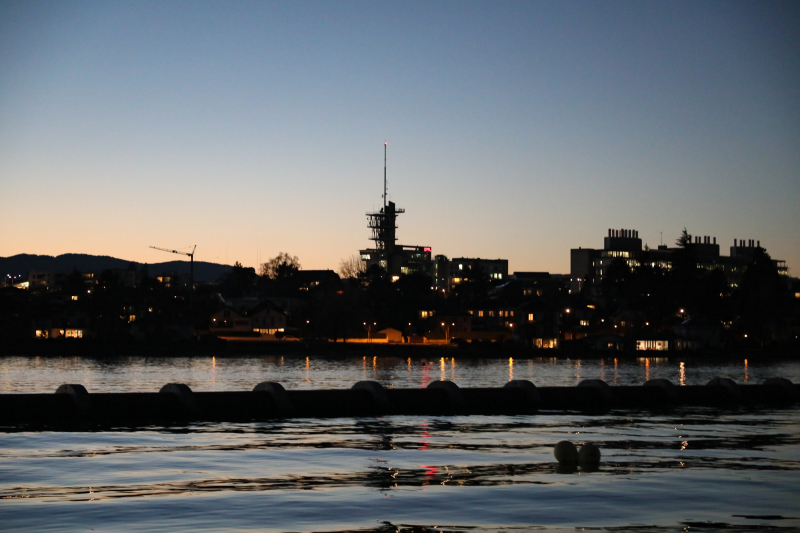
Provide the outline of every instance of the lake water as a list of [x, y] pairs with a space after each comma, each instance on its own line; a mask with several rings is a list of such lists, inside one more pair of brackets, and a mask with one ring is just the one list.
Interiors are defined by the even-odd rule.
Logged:
[[[0, 427], [0, 531], [154, 531], [540, 531], [602, 530], [607, 531], [798, 531], [800, 525], [800, 408], [788, 409], [682, 409], [669, 413], [617, 411], [601, 416], [542, 413], [532, 416], [413, 417], [298, 419], [244, 424], [205, 424], [96, 432], [29, 432]], [[125, 358], [116, 359], [0, 358], [0, 392], [53, 392], [61, 383], [81, 383], [91, 392], [156, 391], [167, 382], [183, 382], [196, 391], [248, 390], [261, 381], [278, 381], [288, 389], [345, 388], [362, 379], [379, 379], [386, 387], [420, 387], [439, 379], [451, 379], [461, 386], [500, 386], [510, 379], [528, 379], [541, 386], [574, 385], [583, 379], [601, 378], [612, 384], [642, 384], [646, 379], [667, 378], [678, 384], [703, 384], [715, 376], [729, 377], [740, 383], [754, 383], [777, 375], [800, 383], [800, 363], [739, 361], [707, 363], [655, 358], [636, 360], [466, 360], [457, 357], [425, 361], [382, 358]], [[598, 471], [560, 472], [552, 455], [553, 445], [564, 439], [580, 444], [589, 440], [601, 446], [602, 460]]]

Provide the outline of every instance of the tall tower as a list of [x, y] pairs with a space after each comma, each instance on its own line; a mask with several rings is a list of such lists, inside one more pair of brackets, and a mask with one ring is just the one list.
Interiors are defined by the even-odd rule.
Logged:
[[384, 206], [379, 212], [367, 213], [368, 221], [368, 226], [371, 230], [372, 234], [371, 238], [375, 243], [375, 248], [379, 254], [380, 266], [388, 273], [392, 274], [394, 269], [392, 258], [396, 241], [396, 216], [405, 212], [403, 208], [396, 208], [394, 202], [388, 201], [386, 161], [387, 144], [385, 141], [384, 146], [384, 183], [383, 202]]
[[383, 197], [384, 211], [387, 206], [387, 146], [388, 144], [385, 140], [384, 147], [384, 190]]

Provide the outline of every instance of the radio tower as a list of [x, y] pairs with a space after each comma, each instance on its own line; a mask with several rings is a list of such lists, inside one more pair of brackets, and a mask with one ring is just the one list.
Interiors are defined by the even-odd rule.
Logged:
[[383, 196], [384, 212], [386, 208], [387, 196], [387, 143], [385, 140], [384, 145], [384, 192]]
[[397, 229], [396, 222], [396, 215], [406, 212], [401, 208], [396, 208], [394, 203], [387, 200], [388, 196], [387, 179], [387, 141], [384, 144], [384, 180], [383, 207], [379, 212], [367, 213], [368, 221], [368, 226], [372, 231], [371, 240], [375, 241], [375, 247], [379, 253], [380, 263], [381, 267], [391, 274], [392, 271], [391, 259], [394, 252], [394, 247], [396, 242], [395, 231]]

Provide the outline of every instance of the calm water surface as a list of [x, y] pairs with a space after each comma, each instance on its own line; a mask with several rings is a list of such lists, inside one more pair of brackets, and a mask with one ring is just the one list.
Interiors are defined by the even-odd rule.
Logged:
[[[27, 432], [0, 427], [0, 531], [143, 531], [164, 530], [187, 531], [511, 531], [515, 530], [700, 531], [800, 531], [800, 409], [720, 410], [694, 408], [659, 414], [625, 411], [599, 416], [542, 413], [534, 416], [301, 419], [243, 424], [209, 424], [95, 432]], [[409, 361], [397, 359], [294, 359], [275, 358], [93, 359], [0, 358], [0, 392], [53, 392], [61, 383], [82, 383], [91, 391], [157, 391], [165, 382], [183, 382], [198, 391], [251, 389], [258, 381], [278, 381], [288, 388], [345, 388], [362, 379], [376, 379], [391, 387], [419, 387], [444, 377], [464, 386], [499, 386], [509, 379], [529, 379], [540, 386], [571, 385], [591, 377], [619, 384], [640, 384], [649, 378], [668, 378], [676, 384], [702, 384], [717, 375], [752, 384], [776, 375], [800, 382], [800, 363], [704, 363], [650, 358], [638, 361], [460, 360]], [[604, 454], [599, 471], [560, 472], [551, 454], [554, 443], [564, 439], [596, 442]]]
[[424, 387], [432, 381], [446, 379], [465, 387], [488, 387], [501, 386], [511, 379], [527, 379], [539, 386], [574, 386], [584, 379], [600, 378], [614, 385], [640, 385], [649, 379], [667, 378], [677, 385], [703, 385], [715, 376], [728, 377], [739, 383], [758, 383], [767, 377], [782, 376], [800, 384], [800, 362], [760, 362], [744, 359], [710, 364], [697, 361], [651, 357], [634, 360], [558, 360], [554, 358], [473, 360], [455, 357], [425, 360], [409, 360], [386, 357], [331, 358], [249, 357], [232, 358], [202, 357], [154, 358], [133, 357], [101, 359], [71, 358], [8, 357], [0, 360], [0, 393], [19, 392], [54, 392], [62, 383], [81, 383], [91, 392], [155, 392], [168, 382], [183, 382], [196, 391], [217, 391], [250, 390], [261, 381], [278, 381], [288, 389], [348, 388], [358, 380], [378, 380], [386, 387], [411, 388]]

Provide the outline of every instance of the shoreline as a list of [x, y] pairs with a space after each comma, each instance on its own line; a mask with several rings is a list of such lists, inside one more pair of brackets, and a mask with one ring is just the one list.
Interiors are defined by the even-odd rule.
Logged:
[[680, 358], [690, 360], [735, 360], [740, 359], [765, 360], [800, 360], [800, 350], [787, 348], [758, 350], [728, 349], [685, 351], [620, 351], [541, 349], [529, 348], [515, 344], [447, 345], [433, 345], [366, 343], [337, 343], [314, 341], [277, 341], [229, 340], [215, 339], [208, 341], [120, 342], [89, 340], [60, 339], [56, 340], [29, 340], [10, 343], [6, 341], [0, 345], [0, 357], [89, 357], [93, 358], [120, 357], [251, 357], [278, 356], [294, 358], [311, 357], [339, 358], [344, 357], [373, 356], [419, 359], [450, 357], [485, 359], [515, 358], [522, 359], [554, 358], [559, 359], [599, 359]]

